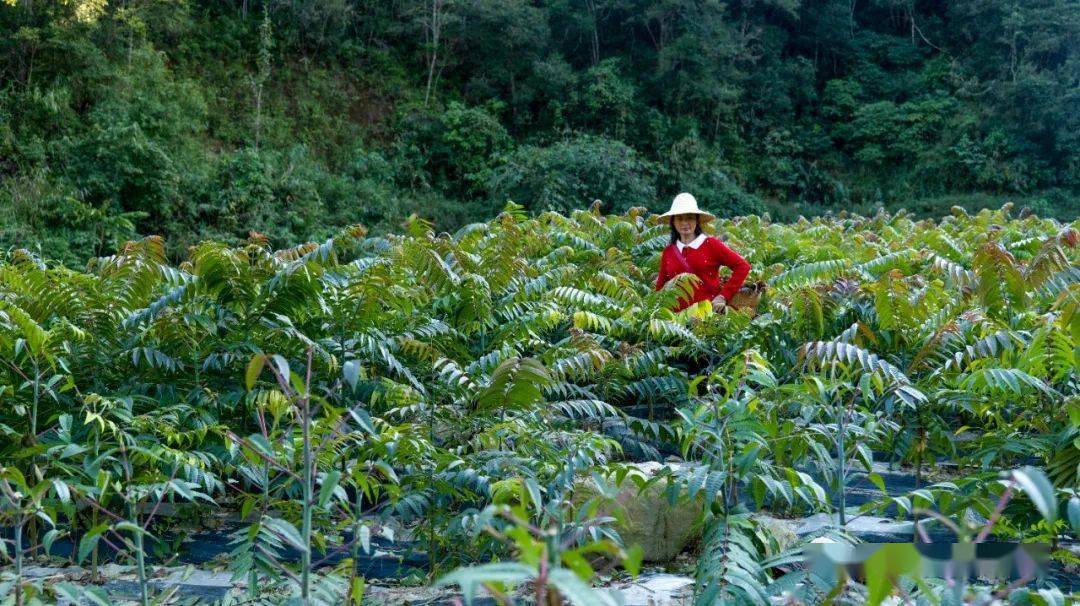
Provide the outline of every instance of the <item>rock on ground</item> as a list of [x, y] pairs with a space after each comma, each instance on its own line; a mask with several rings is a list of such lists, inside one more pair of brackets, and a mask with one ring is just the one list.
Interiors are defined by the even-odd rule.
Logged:
[[[843, 529], [863, 541], [872, 543], [895, 542], [908, 542], [913, 540], [914, 524], [910, 521], [897, 521], [887, 518], [866, 515], [850, 516]], [[808, 537], [836, 527], [836, 515], [820, 513], [802, 519], [796, 531], [798, 537]], [[932, 519], [922, 523], [923, 528], [934, 542], [947, 542], [956, 540], [952, 533], [939, 524], [934, 524]]]
[[[697, 522], [702, 510], [700, 499], [692, 501], [681, 500], [671, 506], [666, 495], [667, 483], [663, 481], [655, 482], [641, 491], [633, 481], [626, 478], [613, 506], [606, 513], [615, 515], [615, 509], [621, 509], [614, 526], [627, 546], [639, 544], [643, 551], [643, 561], [650, 563], [660, 563], [669, 562], [689, 545], [694, 538], [701, 535]], [[647, 462], [632, 465], [637, 473], [646, 479], [652, 478], [665, 468], [677, 465]], [[589, 480], [580, 484], [575, 492], [575, 501], [581, 502], [597, 494], [595, 488]]]
[[[186, 567], [154, 567], [149, 583], [155, 592], [174, 590], [177, 598], [190, 600], [194, 599], [201, 603], [213, 603], [222, 599], [234, 586], [229, 573]], [[103, 582], [100, 587], [114, 603], [127, 603], [138, 599], [140, 591], [133, 567], [107, 563], [98, 569]], [[27, 579], [39, 579], [49, 586], [65, 582], [82, 587], [93, 586], [89, 583], [90, 571], [78, 566], [63, 567], [27, 566], [22, 572]]]
[[693, 604], [693, 587], [694, 581], [692, 577], [661, 573], [656, 574], [642, 574], [638, 579], [614, 584], [611, 588], [620, 591], [623, 597], [625, 606], [680, 606]]
[[792, 521], [773, 517], [761, 512], [752, 514], [753, 519], [757, 523], [761, 530], [770, 540], [766, 548], [765, 558], [771, 558], [796, 546], [799, 542], [799, 536], [796, 531], [796, 524]]

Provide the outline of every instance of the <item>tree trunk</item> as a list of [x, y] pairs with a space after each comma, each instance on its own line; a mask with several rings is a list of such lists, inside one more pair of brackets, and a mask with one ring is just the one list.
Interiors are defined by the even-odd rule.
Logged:
[[587, 0], [587, 4], [590, 15], [592, 18], [592, 27], [590, 44], [591, 48], [591, 58], [593, 66], [599, 64], [599, 37], [598, 33], [599, 19], [595, 0]]
[[857, 0], [851, 0], [849, 7], [849, 38], [854, 40], [855, 18], [855, 12]]
[[426, 32], [429, 37], [431, 48], [428, 64], [428, 72], [424, 103], [425, 107], [428, 106], [435, 82], [436, 72], [436, 68], [438, 61], [438, 55], [443, 15], [443, 0], [432, 0], [431, 5], [431, 16]]

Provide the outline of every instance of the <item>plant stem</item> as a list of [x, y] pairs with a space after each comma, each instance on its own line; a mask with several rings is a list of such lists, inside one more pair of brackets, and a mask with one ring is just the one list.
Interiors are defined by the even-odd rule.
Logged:
[[549, 554], [544, 554], [546, 557], [540, 557], [538, 577], [536, 583], [536, 604], [540, 606], [544, 604], [546, 597], [545, 592], [547, 584], [548, 567], [547, 556]]
[[146, 574], [145, 559], [144, 540], [142, 531], [136, 531], [134, 535], [137, 563], [137, 568], [140, 590], [140, 602], [141, 606], [149, 606], [148, 582]]
[[37, 419], [40, 394], [40, 369], [36, 356], [33, 360], [34, 375], [33, 382], [33, 396], [30, 423], [30, 434], [31, 444], [36, 443], [37, 435]]
[[[264, 460], [262, 467], [262, 498], [260, 519], [267, 514], [269, 507], [270, 493], [269, 495], [270, 475], [270, 463]], [[248, 595], [253, 601], [258, 597], [258, 581], [256, 569], [254, 566], [249, 572], [248, 587]], [[266, 434], [264, 429], [264, 436]]]
[[15, 582], [15, 602], [16, 606], [22, 606], [24, 598], [22, 588], [23, 580], [22, 576], [23, 572], [23, 546], [22, 541], [23, 525], [25, 522], [25, 514], [20, 514], [19, 521], [14, 530]]
[[838, 464], [837, 472], [838, 472], [837, 482], [838, 524], [842, 529], [846, 524], [846, 504], [845, 495], [846, 477], [845, 432], [845, 424], [846, 408], [843, 404], [843, 400], [838, 398], [839, 409], [838, 420], [837, 456]]
[[889, 459], [888, 468], [891, 470], [896, 468], [897, 459], [896, 444], [898, 433], [896, 430], [890, 430], [889, 445]]
[[1016, 482], [1013, 478], [999, 499], [991, 515], [981, 531], [974, 541], [976, 543], [981, 543], [989, 536], [992, 531], [994, 526], [1004, 510], [1006, 506], [1011, 499]]
[[[916, 491], [920, 488], [921, 484], [923, 453], [921, 449], [916, 446], [916, 464], [915, 487]], [[913, 520], [916, 532], [919, 528], [920, 518], [918, 513], [913, 512]]]
[[[136, 503], [128, 501], [128, 518], [138, 529], [132, 532], [136, 559], [136, 568], [137, 576], [140, 592], [140, 606], [149, 606], [150, 602], [146, 572], [143, 530], [139, 523]], [[131, 474], [127, 473], [128, 481], [129, 485]]]
[[302, 555], [301, 597], [304, 605], [309, 604], [311, 561], [312, 512], [313, 506], [313, 486], [312, 453], [310, 431], [311, 427], [310, 390], [312, 358], [312, 350], [309, 346], [307, 354], [307, 370], [305, 382], [305, 392], [302, 397], [302, 409], [303, 475], [303, 510], [302, 533], [305, 549]]
[[[430, 573], [432, 581], [436, 578], [437, 567], [434, 511], [429, 525], [428, 548], [428, 554], [430, 565]], [[434, 401], [428, 404], [427, 425], [428, 439], [430, 443], [434, 443], [434, 431], [433, 427], [434, 419]], [[434, 485], [434, 468], [429, 468], [430, 473], [428, 477], [429, 485]], [[503, 438], [499, 437], [501, 448]], [[505, 416], [505, 408], [500, 411]]]
[[917, 431], [916, 453], [916, 464], [915, 489], [921, 488], [924, 457], [925, 431], [921, 426]]
[[[362, 491], [359, 484], [356, 489], [355, 506], [356, 515], [354, 524], [352, 554], [353, 563], [352, 572], [352, 578], [349, 586], [352, 587], [355, 581], [359, 576], [359, 560], [361, 543], [359, 538], [362, 525], [361, 519], [362, 515]], [[350, 592], [350, 603], [352, 603], [352, 598]]]
[[[99, 578], [99, 546], [96, 541], [91, 551], [91, 581], [96, 582]], [[92, 521], [89, 528], [97, 527], [99, 514], [96, 509], [92, 513]], [[75, 556], [75, 546], [73, 546], [72, 558]]]
[[428, 555], [430, 563], [430, 574], [432, 579], [436, 578], [437, 567], [437, 563], [435, 555], [435, 521], [431, 520], [429, 527], [429, 532], [428, 541], [429, 545], [428, 550]]

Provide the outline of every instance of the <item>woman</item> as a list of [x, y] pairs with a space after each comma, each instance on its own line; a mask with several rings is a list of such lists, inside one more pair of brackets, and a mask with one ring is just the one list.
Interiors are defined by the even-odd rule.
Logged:
[[[701, 225], [712, 220], [714, 216], [699, 209], [696, 199], [690, 193], [680, 193], [674, 199], [669, 211], [659, 216], [660, 220], [667, 220], [671, 228], [671, 243], [663, 250], [656, 285], [658, 291], [672, 278], [683, 273], [692, 273], [700, 279], [689, 300], [680, 297], [676, 312], [701, 301], [711, 300], [715, 310], [720, 311], [743, 284], [750, 270], [750, 265], [746, 260], [715, 237], [704, 235]], [[721, 282], [718, 270], [721, 266], [730, 268], [732, 274], [726, 282]]]

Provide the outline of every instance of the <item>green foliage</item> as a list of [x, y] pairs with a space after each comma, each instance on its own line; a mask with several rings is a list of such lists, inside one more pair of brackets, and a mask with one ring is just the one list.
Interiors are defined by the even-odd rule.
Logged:
[[564, 212], [587, 206], [595, 199], [601, 199], [605, 211], [621, 212], [635, 206], [658, 207], [651, 179], [654, 168], [635, 151], [621, 142], [601, 137], [584, 135], [543, 147], [524, 146], [515, 151], [491, 181], [491, 195], [496, 201], [513, 200], [527, 204], [529, 209], [538, 211], [549, 210]]
[[579, 82], [580, 90], [568, 113], [571, 124], [597, 132], [616, 140], [627, 140], [627, 130], [632, 126], [635, 116], [640, 110], [638, 105], [641, 94], [637, 91], [635, 82], [624, 74], [619, 59], [613, 58], [604, 60], [581, 74]]
[[406, 133], [402, 135], [401, 145], [407, 146], [423, 165], [419, 167], [424, 179], [439, 189], [463, 197], [474, 196], [483, 192], [493, 173], [503, 161], [503, 157], [511, 148], [512, 142], [504, 127], [489, 109], [464, 107], [461, 103], [451, 102], [442, 114], [431, 115], [422, 111], [405, 118]]
[[176, 262], [190, 245], [211, 237], [238, 244], [254, 229], [282, 247], [360, 222], [378, 234], [393, 231], [414, 212], [447, 232], [489, 216], [511, 198], [533, 210], [582, 208], [600, 198], [608, 211], [660, 206], [676, 191], [689, 190], [721, 217], [768, 213], [782, 221], [833, 212], [906, 208], [920, 216], [940, 216], [956, 204], [974, 211], [1012, 201], [1039, 215], [1071, 219], [1078, 214], [1077, 110], [1070, 86], [1077, 78], [1075, 10], [1064, 0], [1031, 3], [967, 2], [896, 7], [880, 2], [698, 4], [666, 1], [361, 2], [288, 3], [245, 0], [235, 6], [201, 0], [127, 2], [38, 0], [0, 4], [0, 165], [0, 247], [37, 247], [69, 265], [106, 253], [134, 236], [163, 235]]
[[[145, 560], [171, 530], [192, 530], [160, 512], [162, 504], [187, 507], [196, 521], [224, 511], [243, 521], [232, 537], [231, 571], [251, 589], [313, 603], [355, 599], [362, 585], [359, 552], [403, 525], [429, 559], [431, 580], [461, 565], [478, 567], [446, 577], [464, 587], [535, 578], [570, 601], [603, 600], [586, 584], [614, 560], [636, 569], [634, 546], [623, 545], [607, 509], [626, 483], [666, 483], [668, 497], [700, 504], [709, 556], [700, 560], [698, 599], [765, 602], [798, 584], [769, 553], [772, 544], [745, 507], [767, 507], [778, 513], [834, 512], [841, 528], [851, 513], [844, 496], [854, 481], [877, 483], [875, 452], [923, 472], [939, 456], [952, 457], [968, 475], [866, 505], [866, 510], [896, 505], [897, 516], [987, 517], [987, 533], [1057, 538], [1074, 521], [1078, 323], [1077, 251], [1064, 224], [1035, 216], [1009, 217], [1010, 207], [916, 221], [908, 213], [820, 217], [784, 224], [756, 215], [718, 219], [712, 228], [753, 264], [753, 278], [770, 284], [756, 316], [736, 311], [714, 314], [707, 303], [677, 314], [670, 308], [689, 282], [687, 278], [654, 291], [652, 278], [667, 231], [639, 207], [617, 215], [599, 209], [530, 213], [510, 203], [492, 220], [440, 234], [420, 216], [408, 219], [401, 235], [372, 234], [355, 225], [285, 249], [272, 244], [296, 231], [320, 229], [308, 212], [322, 196], [296, 175], [315, 168], [305, 148], [283, 156], [269, 145], [224, 154], [206, 205], [233, 205], [244, 224], [224, 214], [209, 222], [228, 234], [189, 247], [184, 262], [170, 262], [171, 246], [159, 236], [132, 240], [74, 270], [23, 248], [5, 252], [0, 260], [0, 455], [5, 481], [26, 483], [0, 501], [3, 522], [36, 538], [79, 533], [76, 560], [98, 567], [108, 540], [137, 567], [143, 601], [151, 600]], [[341, 189], [372, 187], [400, 167], [373, 150], [357, 147]], [[662, 459], [675, 449], [684, 461], [649, 481], [629, 472], [626, 459]], [[587, 150], [631, 152], [611, 140], [582, 137], [550, 148], [574, 149], [584, 164]], [[148, 131], [133, 127], [121, 155], [155, 149]], [[12, 564], [37, 547], [4, 537], [4, 562]], [[330, 547], [352, 558], [319, 571], [312, 556]], [[628, 170], [611, 191], [644, 191], [643, 182]], [[542, 206], [584, 191], [552, 187]], [[588, 479], [600, 488], [585, 504], [575, 488]], [[115, 225], [95, 242], [103, 247], [128, 228]], [[280, 562], [290, 548], [301, 556], [299, 569]], [[43, 171], [19, 195], [55, 177]], [[309, 201], [294, 208], [274, 205], [289, 198]], [[570, 172], [552, 153], [537, 157]], [[133, 170], [118, 181], [143, 186]], [[598, 176], [573, 170], [574, 183]], [[511, 557], [525, 565], [490, 567]]]
[[[791, 588], [812, 600], [824, 583], [765, 560], [761, 530], [733, 505], [740, 493], [782, 511], [843, 510], [802, 468], [809, 463], [839, 495], [876, 451], [917, 466], [945, 454], [972, 469], [1010, 468], [1031, 458], [1047, 463], [1047, 477], [1026, 468], [997, 483], [988, 471], [891, 500], [902, 515], [927, 506], [958, 519], [990, 515], [1010, 481], [1023, 493], [990, 528], [999, 533], [1056, 533], [1035, 519], [1078, 522], [1077, 346], [1075, 249], [1054, 249], [1060, 224], [988, 211], [924, 224], [907, 216], [841, 217], [779, 225], [757, 217], [718, 223], [723, 236], [750, 259], [773, 288], [757, 320], [732, 314], [693, 321], [666, 311], [682, 284], [652, 294], [648, 278], [666, 234], [644, 226], [638, 213], [616, 218], [584, 212], [527, 220], [512, 206], [494, 222], [469, 225], [513, 198], [533, 211], [582, 209], [599, 197], [608, 211], [660, 206], [674, 190], [689, 189], [719, 215], [817, 216], [830, 209], [906, 208], [919, 216], [943, 216], [951, 206], [994, 208], [1011, 199], [1043, 216], [1077, 216], [1076, 11], [1063, 2], [850, 3], [446, 2], [441, 43], [431, 39], [428, 3], [7, 2], [0, 10], [0, 170], [0, 248], [37, 247], [5, 254], [0, 270], [0, 425], [5, 491], [2, 522], [48, 540], [80, 531], [79, 552], [92, 568], [105, 539], [137, 562], [166, 523], [141, 507], [167, 501], [228, 509], [250, 523], [234, 535], [232, 571], [286, 593], [298, 587], [276, 561], [285, 544], [311, 554], [311, 543], [368, 550], [363, 538], [407, 522], [433, 561], [432, 575], [459, 562], [514, 557], [527, 565], [487, 564], [445, 578], [463, 583], [540, 577], [570, 601], [594, 603], [592, 548], [634, 562], [595, 509], [565, 505], [576, 478], [635, 452], [660, 458], [656, 442], [678, 442], [692, 463], [671, 484], [704, 506], [706, 551], [697, 571], [700, 601], [762, 602]], [[245, 372], [249, 359], [278, 351], [274, 368], [296, 367], [310, 349], [317, 388], [315, 480], [295, 478], [305, 443], [290, 388]], [[345, 563], [312, 586], [310, 600], [337, 603], [363, 579]], [[378, 238], [414, 213], [455, 234], [437, 237], [415, 219], [406, 237]], [[683, 408], [674, 423], [631, 417], [638, 405]], [[14, 591], [30, 600], [80, 595], [15, 580]], [[881, 575], [851, 601], [876, 600], [892, 587]], [[511, 522], [493, 519], [491, 503], [519, 505]], [[688, 393], [697, 373], [709, 376], [710, 396]], [[614, 440], [595, 430], [615, 421], [628, 429]], [[432, 99], [419, 109], [427, 74], [435, 75]], [[530, 525], [560, 534], [553, 543], [530, 533]], [[5, 539], [16, 569], [25, 550]], [[483, 529], [502, 531], [510, 542], [486, 539]], [[968, 444], [954, 440], [964, 427], [977, 433]], [[1017, 603], [1054, 595], [1020, 592]], [[338, 229], [358, 221], [373, 234]], [[109, 519], [95, 503], [129, 519]]]

